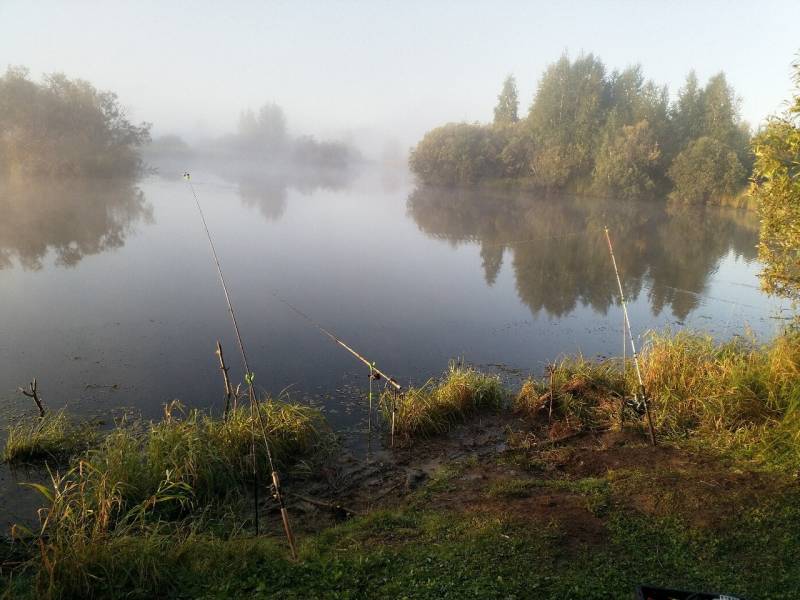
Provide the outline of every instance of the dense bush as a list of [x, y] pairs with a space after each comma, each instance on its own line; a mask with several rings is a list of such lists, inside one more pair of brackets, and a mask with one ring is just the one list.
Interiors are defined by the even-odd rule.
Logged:
[[440, 185], [473, 184], [479, 180], [494, 176], [498, 173], [501, 162], [499, 157], [503, 147], [501, 142], [502, 136], [493, 128], [476, 124], [452, 123], [435, 129], [427, 133], [410, 155], [411, 169], [427, 182]]

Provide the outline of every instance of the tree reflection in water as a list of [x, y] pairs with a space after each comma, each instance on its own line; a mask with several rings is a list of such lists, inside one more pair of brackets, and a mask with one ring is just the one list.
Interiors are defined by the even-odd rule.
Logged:
[[572, 312], [580, 303], [604, 314], [619, 299], [602, 230], [606, 223], [611, 230], [627, 297], [635, 299], [645, 292], [655, 316], [668, 307], [675, 317], [682, 320], [697, 307], [720, 260], [730, 252], [747, 260], [755, 260], [758, 229], [757, 215], [739, 210], [701, 207], [674, 206], [663, 202], [625, 201], [571, 197], [545, 198], [530, 194], [471, 190], [449, 190], [421, 187], [408, 197], [407, 210], [421, 230], [429, 236], [447, 241], [454, 246], [464, 243], [478, 243], [486, 282], [493, 286], [504, 260], [510, 260], [519, 297], [536, 314], [542, 311], [551, 316], [560, 317]]
[[152, 222], [154, 212], [133, 178], [107, 179], [67, 179], [52, 180], [13, 179], [2, 182], [0, 188], [0, 269], [11, 267], [16, 260], [23, 269], [37, 270], [42, 268], [44, 259], [51, 250], [55, 253], [55, 265], [66, 267], [76, 266], [84, 257], [122, 247], [135, 226], [141, 222]]

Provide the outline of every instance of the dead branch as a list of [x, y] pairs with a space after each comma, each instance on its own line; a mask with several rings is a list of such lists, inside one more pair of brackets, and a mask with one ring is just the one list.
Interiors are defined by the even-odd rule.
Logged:
[[21, 387], [17, 390], [25, 396], [33, 399], [39, 411], [40, 418], [44, 418], [46, 410], [43, 403], [38, 393], [38, 385], [37, 380], [35, 377], [29, 384], [27, 390]]

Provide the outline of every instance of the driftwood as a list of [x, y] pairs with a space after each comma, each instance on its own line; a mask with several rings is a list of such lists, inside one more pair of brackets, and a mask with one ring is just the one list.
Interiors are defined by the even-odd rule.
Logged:
[[35, 378], [30, 382], [27, 390], [21, 387], [17, 388], [19, 392], [28, 397], [33, 399], [39, 411], [40, 418], [44, 418], [46, 410], [42, 401], [38, 393], [38, 388], [37, 379]]

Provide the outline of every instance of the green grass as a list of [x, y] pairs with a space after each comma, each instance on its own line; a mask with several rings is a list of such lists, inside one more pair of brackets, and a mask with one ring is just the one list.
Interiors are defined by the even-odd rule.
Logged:
[[[483, 410], [499, 409], [503, 406], [507, 395], [497, 376], [484, 374], [470, 367], [463, 367], [452, 363], [440, 380], [430, 380], [422, 386], [409, 388], [399, 396], [395, 408], [395, 433], [401, 437], [410, 438], [446, 432], [454, 425], [465, 420], [469, 416]], [[391, 421], [394, 396], [390, 391], [383, 396], [382, 406], [386, 420]]]
[[733, 526], [715, 530], [699, 530], [676, 518], [646, 516], [627, 509], [612, 508], [601, 518], [608, 534], [602, 546], [574, 544], [558, 522], [536, 524], [510, 515], [449, 513], [444, 511], [381, 511], [301, 540], [300, 561], [288, 561], [281, 542], [268, 538], [255, 539], [236, 536], [223, 539], [185, 532], [171, 535], [165, 530], [141, 536], [114, 539], [88, 557], [75, 557], [91, 575], [89, 587], [67, 574], [50, 588], [43, 581], [35, 588], [33, 575], [16, 583], [20, 597], [144, 598], [159, 597], [208, 598], [484, 598], [599, 599], [631, 597], [634, 585], [645, 582], [682, 588], [721, 591], [762, 599], [790, 599], [800, 587], [800, 571], [795, 568], [800, 555], [800, 499], [795, 493], [754, 508], [743, 509]]
[[87, 450], [97, 439], [97, 431], [92, 425], [84, 423], [78, 424], [71, 420], [65, 412], [47, 413], [43, 418], [27, 419], [10, 424], [2, 458], [8, 464], [30, 464], [47, 462], [60, 463]]
[[715, 343], [710, 336], [683, 332], [676, 334], [653, 334], [643, 354], [643, 370], [646, 387], [652, 398], [652, 405], [657, 433], [677, 441], [685, 440], [695, 442], [708, 450], [738, 453], [766, 464], [783, 468], [797, 468], [800, 464], [800, 334], [789, 332], [764, 345], [739, 337], [722, 344]]

